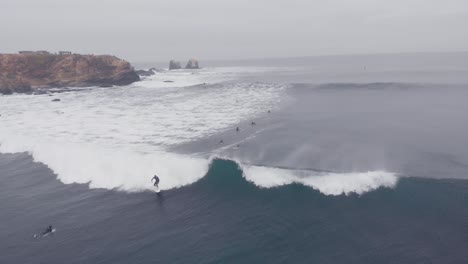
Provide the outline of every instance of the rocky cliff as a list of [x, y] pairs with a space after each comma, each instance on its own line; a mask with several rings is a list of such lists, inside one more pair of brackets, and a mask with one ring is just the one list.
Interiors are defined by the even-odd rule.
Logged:
[[120, 85], [127, 85], [141, 79], [135, 72], [132, 66], [126, 61], [113, 56], [105, 55], [87, 55], [69, 54], [65, 55], [47, 54], [0, 54], [0, 93], [7, 94], [14, 92], [27, 92], [42, 88], [69, 87], [101, 86]]

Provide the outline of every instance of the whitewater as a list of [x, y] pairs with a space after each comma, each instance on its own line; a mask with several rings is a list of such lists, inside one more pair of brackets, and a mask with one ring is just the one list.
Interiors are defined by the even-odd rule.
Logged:
[[[326, 172], [289, 168], [276, 168], [275, 164], [257, 165], [248, 158], [223, 154], [225, 149], [234, 147], [248, 138], [241, 139], [229, 145], [218, 144], [213, 138], [244, 123], [261, 118], [269, 111], [279, 111], [286, 105], [293, 103], [288, 94], [289, 84], [245, 81], [246, 76], [267, 72], [282, 71], [286, 69], [250, 67], [219, 67], [194, 71], [182, 70], [174, 71], [160, 70], [154, 75], [127, 87], [101, 88], [92, 88], [53, 94], [0, 96], [2, 111], [0, 118], [0, 153], [29, 153], [35, 161], [47, 165], [64, 184], [86, 184], [91, 188], [101, 188], [129, 192], [147, 191], [153, 189], [150, 180], [155, 173], [161, 178], [161, 189], [166, 190], [192, 184], [205, 176], [214, 159], [233, 159], [242, 170], [244, 178], [261, 188], [272, 188], [292, 184], [299, 184], [311, 187], [326, 195], [361, 194], [383, 187], [393, 188], [398, 183], [398, 175], [382, 170], [338, 172]], [[177, 146], [210, 138], [210, 152], [198, 153], [178, 153], [171, 150]], [[249, 134], [249, 138], [262, 136], [258, 133]], [[53, 98], [59, 98], [60, 102], [52, 102]]]

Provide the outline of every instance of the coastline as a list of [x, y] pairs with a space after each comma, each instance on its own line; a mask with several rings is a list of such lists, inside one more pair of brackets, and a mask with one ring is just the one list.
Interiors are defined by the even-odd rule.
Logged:
[[35, 53], [19, 54], [0, 54], [0, 94], [25, 93], [32, 93], [36, 91], [42, 91], [55, 88], [74, 87], [87, 87], [98, 86], [103, 87], [122, 86], [127, 85], [140, 80], [139, 76], [129, 62], [110, 55], [91, 55], [69, 54]]

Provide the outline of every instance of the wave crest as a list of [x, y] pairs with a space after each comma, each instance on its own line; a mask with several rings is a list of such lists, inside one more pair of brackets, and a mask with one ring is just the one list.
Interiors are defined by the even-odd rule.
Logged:
[[10, 136], [7, 141], [0, 137], [0, 152], [7, 153], [28, 152], [36, 162], [40, 162], [46, 165], [56, 174], [58, 179], [66, 184], [76, 183], [83, 184], [88, 184], [90, 188], [114, 189], [131, 192], [143, 191], [152, 189], [151, 178], [156, 173], [161, 179], [160, 188], [165, 190], [180, 187], [195, 182], [204, 176], [209, 166], [209, 160], [162, 152], [144, 153], [121, 149], [107, 149], [84, 144], [56, 143], [36, 141], [16, 136]]
[[323, 173], [299, 170], [292, 170], [255, 166], [244, 166], [243, 171], [246, 179], [260, 187], [268, 188], [296, 183], [311, 187], [326, 195], [336, 195], [356, 193], [361, 194], [375, 190], [381, 187], [386, 187], [391, 188], [395, 186], [398, 181], [398, 177], [393, 173], [382, 171], [356, 172], [350, 173]]
[[[143, 153], [122, 149], [107, 149], [91, 145], [81, 144], [42, 142], [18, 136], [11, 135], [7, 138], [0, 136], [0, 152], [9, 153], [27, 152], [38, 162], [45, 164], [56, 174], [58, 179], [66, 184], [76, 183], [87, 184], [91, 188], [115, 189], [130, 192], [135, 192], [152, 190], [150, 179], [156, 173], [161, 179], [160, 188], [164, 190], [181, 187], [196, 182], [204, 177], [217, 159], [212, 160], [163, 152]], [[244, 165], [240, 162], [236, 162], [242, 170], [244, 178], [259, 187], [268, 188], [296, 183], [305, 185], [317, 190], [326, 195], [337, 195], [354, 193], [361, 194], [383, 187], [394, 187], [399, 179], [395, 174], [383, 171], [375, 171], [355, 173], [324, 173], [309, 171], [284, 169], [268, 167]], [[220, 173], [217, 177], [224, 177]]]

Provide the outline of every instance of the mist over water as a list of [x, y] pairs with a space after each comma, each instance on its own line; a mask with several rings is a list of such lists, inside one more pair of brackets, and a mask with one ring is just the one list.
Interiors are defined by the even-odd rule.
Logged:
[[[94, 88], [50, 94], [0, 96], [1, 113], [0, 122], [0, 179], [1, 221], [13, 226], [12, 214], [17, 217], [16, 226], [11, 229], [0, 229], [0, 234], [16, 237], [0, 244], [1, 263], [61, 263], [66, 259], [72, 263], [129, 263], [154, 263], [155, 251], [162, 263], [233, 263], [246, 262], [342, 263], [343, 257], [351, 263], [388, 263], [390, 255], [395, 263], [423, 263], [435, 259], [443, 263], [459, 263], [468, 256], [458, 248], [468, 242], [460, 230], [467, 230], [468, 210], [466, 206], [468, 169], [468, 152], [465, 147], [468, 130], [468, 54], [413, 54], [277, 59], [236, 62], [212, 62], [202, 70], [159, 70], [156, 74], [128, 87]], [[49, 239], [31, 241], [30, 236], [38, 227], [52, 222], [58, 226], [57, 234]], [[155, 197], [150, 180], [155, 173], [161, 178], [162, 195]], [[40, 254], [51, 242], [65, 254]], [[66, 248], [84, 248], [84, 242], [95, 249], [71, 251]], [[296, 254], [287, 249], [288, 245], [297, 248]], [[181, 252], [173, 252], [172, 248], [181, 248]]]
[[[385, 170], [411, 176], [445, 178], [466, 178], [468, 156], [463, 143], [468, 129], [467, 105], [468, 91], [463, 87], [447, 85], [423, 85], [387, 83], [382, 84], [373, 83], [364, 85], [356, 84], [300, 85], [288, 91], [297, 97], [291, 105], [273, 117], [265, 121], [267, 126], [257, 137], [235, 152], [227, 151], [232, 155], [241, 155], [254, 163], [273, 163], [279, 166], [337, 171], [343, 172], [350, 171]], [[286, 141], [272, 140], [287, 137]]]

